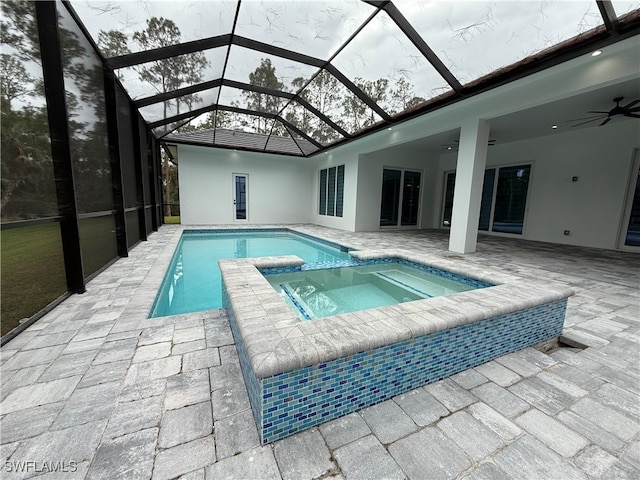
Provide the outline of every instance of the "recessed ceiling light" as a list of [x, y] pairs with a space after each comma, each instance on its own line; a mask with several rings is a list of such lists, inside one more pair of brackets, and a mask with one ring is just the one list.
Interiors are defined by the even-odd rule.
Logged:
[[592, 52], [591, 56], [595, 57], [601, 55], [602, 53], [602, 51], [601, 50], [597, 50], [593, 52]]
[[448, 146], [450, 147], [447, 147], [448, 150], [452, 150], [452, 147]]
[[559, 127], [556, 125], [552, 125], [551, 129], [552, 127], [552, 129], [556, 129]]
[[387, 130], [391, 131], [392, 129], [390, 126]]

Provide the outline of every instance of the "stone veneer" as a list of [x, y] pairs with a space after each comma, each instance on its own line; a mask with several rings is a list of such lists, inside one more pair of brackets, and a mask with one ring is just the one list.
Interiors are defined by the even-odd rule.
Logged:
[[296, 256], [252, 258], [219, 261], [223, 282], [223, 301], [229, 317], [254, 416], [263, 444], [376, 403], [425, 384], [431, 383], [510, 352], [550, 340], [559, 336], [563, 327], [567, 298], [573, 294], [572, 290], [524, 280], [508, 273], [465, 265], [462, 271], [454, 257], [444, 258], [401, 250], [385, 251], [351, 251], [353, 257], [364, 260], [394, 257], [440, 269], [493, 284], [487, 288], [307, 321], [300, 320], [258, 270], [282, 267], [299, 267], [305, 262]]

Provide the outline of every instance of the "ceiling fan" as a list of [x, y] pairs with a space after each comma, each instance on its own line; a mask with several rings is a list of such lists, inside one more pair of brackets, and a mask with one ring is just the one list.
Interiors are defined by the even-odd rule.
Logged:
[[640, 118], [640, 114], [634, 112], [640, 112], [640, 106], [634, 108], [634, 105], [640, 103], [640, 99], [635, 100], [624, 106], [621, 106], [620, 103], [624, 97], [617, 97], [612, 100], [617, 104], [610, 111], [588, 111], [587, 113], [597, 114], [589, 117], [586, 117], [570, 120], [568, 122], [587, 120], [585, 121], [571, 126], [574, 127], [596, 121], [603, 120], [599, 126], [602, 126], [606, 124], [614, 118], [622, 116], [636, 118]]
[[[444, 149], [449, 150], [457, 150], [459, 146], [459, 140], [455, 140], [451, 143], [441, 145]], [[497, 140], [493, 139], [489, 139], [491, 140], [488, 140], [488, 146], [494, 146]]]

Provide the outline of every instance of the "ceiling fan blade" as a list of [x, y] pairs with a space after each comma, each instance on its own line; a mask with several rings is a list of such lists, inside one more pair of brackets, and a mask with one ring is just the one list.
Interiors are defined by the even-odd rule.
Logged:
[[609, 117], [603, 121], [599, 126], [602, 126], [608, 123], [611, 119], [611, 117]]
[[601, 117], [594, 118], [590, 120], [588, 120], [584, 122], [576, 124], [571, 126], [572, 128], [575, 127], [583, 125], [599, 120], [604, 117], [601, 116]]
[[601, 114], [597, 114], [599, 115], [594, 115], [586, 117], [572, 119], [570, 120], [565, 121], [567, 122], [579, 121], [584, 120], [592, 120], [600, 118], [603, 118], [607, 115]]
[[636, 107], [634, 108], [626, 109], [630, 112], [633, 112], [640, 111], [640, 107]]
[[610, 112], [606, 111], [588, 111], [585, 113], [594, 113], [607, 114]]
[[631, 102], [627, 105], [622, 107], [624, 109], [628, 109], [639, 103], [640, 103], [640, 99], [638, 99]]
[[622, 116], [624, 116], [634, 118], [640, 118], [640, 114], [631, 113], [627, 113]]

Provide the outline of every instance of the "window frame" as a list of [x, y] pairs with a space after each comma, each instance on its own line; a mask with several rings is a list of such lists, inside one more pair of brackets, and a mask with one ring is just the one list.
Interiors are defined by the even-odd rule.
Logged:
[[342, 218], [344, 214], [344, 192], [345, 164], [327, 167], [319, 170], [318, 175], [318, 215], [333, 217]]
[[[378, 227], [380, 230], [393, 229], [398, 230], [402, 229], [413, 230], [421, 228], [422, 222], [425, 176], [425, 170], [418, 168], [382, 165], [381, 177], [382, 183], [380, 190], [380, 207], [378, 213]], [[397, 220], [395, 224], [391, 225], [381, 225], [380, 222], [382, 214], [382, 192], [384, 185], [384, 170], [396, 171], [400, 173], [398, 203], [396, 212], [397, 216]], [[402, 210], [404, 198], [404, 185], [406, 172], [415, 173], [419, 174], [420, 181], [419, 185], [417, 216], [416, 224], [402, 224]]]

